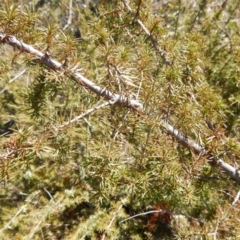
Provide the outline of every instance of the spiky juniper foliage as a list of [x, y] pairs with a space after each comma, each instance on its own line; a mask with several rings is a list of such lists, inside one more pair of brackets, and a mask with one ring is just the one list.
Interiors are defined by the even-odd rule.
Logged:
[[[239, 231], [237, 202], [231, 207], [238, 190], [238, 184], [213, 166], [208, 164], [208, 159], [184, 147], [165, 131], [161, 124], [162, 119], [170, 123], [179, 130], [210, 150], [211, 154], [223, 157], [225, 161], [237, 167], [240, 153], [238, 127], [239, 123], [238, 94], [238, 42], [237, 1], [225, 1], [221, 4], [216, 1], [197, 3], [193, 1], [100, 1], [84, 7], [83, 1], [63, 1], [31, 1], [10, 1], [6, 4], [1, 3], [0, 24], [3, 31], [17, 37], [41, 51], [48, 57], [61, 62], [62, 68], [58, 71], [42, 65], [40, 61], [18, 49], [12, 49], [6, 45], [1, 45], [2, 62], [0, 63], [1, 83], [0, 95], [1, 101], [1, 122], [5, 123], [14, 118], [17, 123], [13, 134], [0, 137], [1, 149], [0, 160], [1, 174], [0, 203], [1, 207], [0, 226], [1, 239], [154, 239], [191, 239], [195, 237], [207, 239], [211, 236], [220, 239], [239, 236]], [[115, 93], [139, 100], [144, 104], [144, 111], [136, 111], [120, 106], [108, 105], [72, 122], [74, 118], [102, 104], [104, 99], [70, 79], [69, 69], [75, 69], [96, 84]], [[128, 217], [149, 211], [155, 211], [125, 221]], [[81, 38], [77, 38], [73, 29], [80, 29]]]

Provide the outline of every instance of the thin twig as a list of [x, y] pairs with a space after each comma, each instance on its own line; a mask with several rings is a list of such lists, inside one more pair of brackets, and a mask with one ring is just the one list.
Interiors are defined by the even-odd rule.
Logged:
[[66, 24], [63, 28], [64, 31], [66, 29], [71, 25], [73, 16], [72, 5], [72, 0], [69, 0], [69, 14], [68, 19]]
[[88, 115], [93, 112], [105, 107], [111, 104], [110, 102], [106, 102], [102, 104], [91, 109], [89, 109], [85, 112], [69, 121], [59, 126], [58, 128], [62, 128], [81, 119], [82, 118], [86, 117]]
[[29, 196], [27, 200], [26, 201], [27, 203], [21, 207], [18, 211], [11, 219], [8, 223], [4, 225], [4, 227], [0, 230], [0, 234], [3, 233], [6, 229], [10, 228], [12, 223], [13, 223], [14, 219], [23, 212], [26, 212], [28, 204], [31, 203], [34, 198], [40, 193], [40, 191], [36, 191], [38, 192], [35, 192], [30, 195]]
[[216, 240], [217, 240], [217, 236], [219, 227], [221, 223], [225, 220], [227, 216], [234, 207], [234, 206], [237, 202], [239, 199], [240, 195], [240, 191], [239, 191], [236, 196], [232, 204], [233, 205], [230, 205], [226, 211], [222, 212], [221, 216], [219, 216], [215, 227], [215, 231], [214, 232], [209, 234], [209, 235], [213, 235], [213, 239]]
[[151, 211], [150, 211], [134, 215], [119, 222], [119, 224], [120, 224], [126, 221], [130, 220], [139, 216], [147, 215], [153, 213], [158, 213], [165, 212], [167, 211], [159, 210], [153, 210]]
[[139, 216], [143, 216], [149, 214], [155, 213], [159, 213], [166, 214], [164, 213], [171, 214], [172, 216], [177, 215], [181, 215], [185, 217], [189, 220], [190, 218], [190, 220], [194, 220], [200, 223], [201, 222], [197, 219], [193, 217], [180, 212], [178, 213], [171, 212], [163, 210], [153, 210], [151, 211], [145, 212], [138, 214], [134, 215], [119, 222], [119, 224], [120, 224], [126, 221], [130, 220]]
[[117, 216], [118, 212], [120, 211], [123, 206], [122, 203], [118, 208], [111, 220], [110, 222], [106, 228], [101, 238], [101, 240], [104, 240], [107, 234], [107, 233], [111, 227], [114, 221]]
[[54, 203], [54, 200], [50, 192], [45, 188], [42, 189], [47, 193], [47, 194]]
[[239, 191], [236, 196], [232, 204], [233, 207], [240, 199], [240, 191]]
[[[11, 83], [17, 79], [26, 72], [26, 69], [25, 69], [19, 73], [13, 78], [8, 81], [8, 83]], [[4, 89], [0, 91], [0, 95], [1, 94], [8, 89], [7, 88], [6, 86]]]
[[145, 33], [149, 39], [152, 45], [156, 51], [160, 56], [165, 64], [169, 66], [171, 66], [172, 65], [170, 61], [168, 60], [166, 52], [162, 49], [161, 48], [158, 43], [156, 39], [154, 39], [154, 38], [150, 32], [147, 28], [139, 18], [133, 11], [130, 6], [129, 6], [125, 0], [123, 0], [123, 2], [125, 6], [129, 12], [133, 16], [135, 20], [140, 26]]

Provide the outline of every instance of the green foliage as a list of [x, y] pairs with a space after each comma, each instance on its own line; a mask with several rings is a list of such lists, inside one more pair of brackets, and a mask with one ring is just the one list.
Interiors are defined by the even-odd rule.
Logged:
[[[40, 4], [37, 0], [30, 5], [28, 1], [1, 3], [0, 26], [6, 33], [14, 35], [63, 64], [63, 71], [55, 71], [43, 66], [29, 54], [1, 45], [2, 60], [0, 64], [1, 82], [0, 97], [1, 125], [14, 118], [17, 122], [13, 135], [0, 137], [1, 151], [0, 155], [1, 177], [0, 200], [1, 209], [0, 224], [1, 239], [173, 239], [209, 239], [210, 234], [216, 233], [220, 239], [238, 236], [240, 232], [238, 221], [239, 216], [238, 203], [231, 207], [238, 190], [238, 184], [208, 163], [207, 159], [182, 146], [166, 133], [161, 126], [161, 119], [167, 119], [172, 125], [210, 150], [213, 154], [223, 157], [225, 161], [236, 167], [239, 161], [239, 96], [238, 67], [239, 59], [237, 9], [238, 1], [225, 1], [223, 5], [213, 1], [181, 1], [129, 1], [134, 13], [144, 24], [171, 62], [168, 66], [122, 1], [102, 1], [91, 3], [85, 8], [77, 1], [73, 1], [73, 17], [71, 25], [64, 29], [69, 13], [69, 1], [62, 0]], [[99, 109], [73, 123], [69, 121], [102, 103], [103, 99], [69, 79], [67, 68], [75, 68], [96, 84], [111, 91], [142, 101], [146, 114], [113, 105]], [[120, 223], [131, 216], [150, 210], [164, 210], [164, 213], [142, 215]], [[81, 38], [74, 38], [74, 31], [77, 27], [81, 30]], [[11, 81], [22, 69], [27, 70], [15, 80]], [[209, 121], [215, 126], [209, 129]]]

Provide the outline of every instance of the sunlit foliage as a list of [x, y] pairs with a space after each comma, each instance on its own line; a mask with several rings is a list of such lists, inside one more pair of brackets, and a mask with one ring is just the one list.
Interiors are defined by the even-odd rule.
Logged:
[[[238, 202], [233, 203], [240, 185], [208, 162], [207, 158], [198, 155], [186, 148], [166, 133], [161, 124], [161, 119], [165, 119], [180, 131], [232, 165], [237, 168], [240, 155], [239, 132], [240, 126], [239, 39], [239, 0], [213, 1], [155, 1], [145, 0], [123, 1], [66, 1], [17, 1], [1, 1], [0, 22], [1, 30], [20, 39], [62, 63], [64, 67], [75, 68], [94, 83], [115, 93], [139, 100], [144, 106], [144, 113], [120, 106], [110, 105], [97, 110], [73, 123], [67, 122], [106, 101], [70, 79], [67, 72], [49, 69], [32, 56], [6, 45], [1, 44], [0, 80], [0, 148], [1, 183], [0, 192], [0, 239], [194, 239], [223, 239], [240, 236]], [[135, 20], [139, 18], [151, 34], [157, 45], [166, 55], [167, 61], [156, 49], [150, 39]], [[128, 217], [151, 211], [159, 211], [139, 216], [128, 220]], [[3, 125], [11, 120], [15, 121], [14, 126]], [[130, 14], [126, 4], [132, 9], [134, 14]]]

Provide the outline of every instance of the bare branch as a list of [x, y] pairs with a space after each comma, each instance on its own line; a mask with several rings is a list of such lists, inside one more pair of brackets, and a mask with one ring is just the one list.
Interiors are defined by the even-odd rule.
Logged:
[[[86, 87], [100, 96], [110, 101], [110, 104], [116, 104], [125, 107], [127, 107], [143, 112], [143, 106], [138, 100], [130, 99], [124, 95], [116, 94], [104, 88], [102, 88], [83, 76], [75, 70], [71, 69], [66, 69], [57, 61], [50, 58], [48, 54], [44, 54], [31, 46], [26, 44], [18, 40], [15, 36], [3, 34], [1, 31], [0, 36], [0, 42], [8, 44], [20, 50], [31, 54], [37, 56], [39, 61], [54, 70], [60, 70], [64, 71], [74, 80], [80, 84]], [[236, 169], [232, 166], [216, 156], [214, 156], [207, 150], [194, 141], [185, 136], [172, 126], [165, 120], [161, 120], [159, 124], [163, 125], [167, 132], [177, 140], [181, 144], [197, 153], [207, 157], [211, 163], [217, 165], [221, 169], [227, 174], [239, 183], [240, 183], [240, 171]]]
[[201, 146], [197, 143], [191, 139], [185, 136], [176, 129], [166, 121], [165, 120], [161, 120], [161, 124], [171, 136], [175, 138], [180, 144], [190, 149], [199, 155], [207, 157], [207, 158], [212, 165], [216, 165], [237, 182], [240, 183], [240, 171], [224, 161], [224, 160], [218, 157], [213, 155], [210, 151], [206, 150], [203, 146]]
[[19, 40], [14, 36], [10, 35], [7, 35], [1, 32], [0, 35], [0, 42], [9, 44], [13, 47], [25, 52], [29, 53], [38, 57], [38, 61], [39, 61], [50, 68], [54, 70], [65, 70], [71, 78], [72, 79], [76, 81], [78, 83], [86, 87], [98, 95], [108, 100], [112, 103], [137, 110], [143, 110], [143, 106], [138, 100], [130, 99], [126, 96], [114, 93], [107, 89], [101, 87], [97, 85], [93, 82], [86, 78], [76, 71], [71, 69], [65, 69], [62, 64], [55, 60], [51, 59], [49, 55], [46, 53], [44, 54], [33, 47]]
[[[213, 163], [219, 167], [226, 173], [234, 179], [239, 183], [240, 183], [240, 171], [236, 169], [232, 166], [225, 162], [221, 159], [215, 156], [214, 156], [208, 151], [194, 141], [185, 136], [172, 126], [166, 121], [165, 120], [161, 120], [161, 125], [163, 125], [168, 133], [176, 139], [179, 143], [188, 148], [192, 150], [196, 153], [201, 154], [201, 156], [207, 156], [211, 163]], [[139, 18], [133, 11], [126, 1], [127, 0], [123, 0], [124, 5], [134, 18], [136, 22], [137, 22], [148, 37], [153, 46], [157, 53], [159, 53], [163, 61], [166, 65], [171, 66], [170, 62], [167, 58], [166, 53], [165, 51], [161, 49], [157, 42], [143, 23]]]

